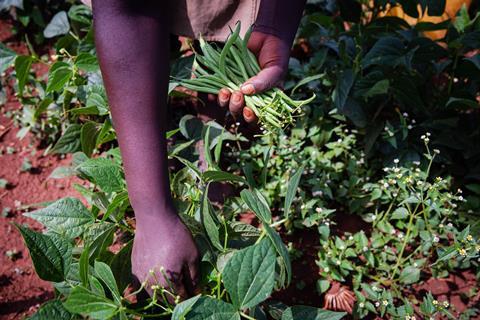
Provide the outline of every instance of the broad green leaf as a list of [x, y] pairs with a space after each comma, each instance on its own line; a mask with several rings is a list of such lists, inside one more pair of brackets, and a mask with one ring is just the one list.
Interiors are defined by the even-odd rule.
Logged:
[[83, 70], [85, 71], [92, 72], [97, 71], [99, 67], [97, 59], [93, 54], [83, 52], [78, 55], [75, 60], [75, 64], [78, 68]]
[[44, 280], [54, 282], [60, 282], [64, 280], [68, 272], [72, 258], [72, 246], [70, 242], [58, 235], [54, 234], [48, 235], [35, 232], [25, 227], [19, 225], [15, 225], [21, 233], [28, 248], [36, 271], [39, 277]]
[[88, 210], [79, 199], [69, 197], [58, 200], [46, 207], [29, 213], [25, 213], [24, 215], [34, 219], [45, 225], [49, 231], [54, 231], [54, 232], [72, 239], [82, 234], [85, 228], [94, 222], [94, 218]]
[[108, 104], [106, 98], [103, 94], [104, 93], [96, 92], [91, 92], [87, 97], [86, 105], [87, 109], [89, 107], [95, 107], [97, 111], [96, 110], [97, 114], [102, 115], [107, 115], [109, 112]]
[[90, 181], [94, 182], [95, 184], [99, 186], [101, 190], [108, 193], [113, 192], [117, 192], [122, 191], [125, 187], [123, 178], [121, 168], [111, 160], [107, 158], [93, 158], [84, 162], [77, 167], [77, 170], [88, 177]]
[[[187, 320], [240, 320], [240, 316], [238, 312], [234, 306], [228, 303], [218, 300], [214, 299], [210, 297], [202, 296], [196, 301], [186, 315], [184, 319]], [[172, 320], [176, 319], [172, 317]], [[182, 320], [182, 317], [178, 318]]]
[[461, 98], [450, 97], [445, 106], [448, 107], [462, 107], [462, 106], [470, 108], [480, 108], [480, 104], [474, 100], [467, 99]]
[[111, 223], [104, 222], [102, 223], [97, 223], [88, 228], [84, 234], [84, 239], [85, 243], [89, 248], [89, 258], [90, 262], [102, 256], [106, 252], [107, 248], [111, 245], [113, 241], [113, 237], [115, 230], [115, 225]]
[[285, 268], [287, 276], [287, 281], [286, 286], [290, 285], [292, 274], [292, 270], [290, 258], [289, 253], [287, 248], [283, 242], [279, 234], [271, 227], [267, 224], [264, 224], [263, 226], [268, 236], [276, 250], [279, 256], [280, 256]]
[[243, 177], [229, 173], [224, 171], [214, 170], [210, 170], [203, 173], [203, 177], [205, 182], [235, 182], [246, 183], [245, 179]]
[[130, 284], [132, 280], [131, 263], [131, 256], [133, 241], [129, 241], [113, 258], [110, 265], [119, 289], [119, 292], [123, 292], [126, 287]]
[[210, 149], [211, 145], [211, 139], [210, 130], [211, 126], [206, 126], [206, 130], [205, 130], [203, 138], [204, 148], [204, 156], [206, 161], [208, 165], [208, 168], [219, 169], [217, 164], [214, 161], [212, 157]]
[[117, 286], [117, 284], [111, 269], [106, 263], [99, 261], [95, 261], [94, 264], [94, 268], [96, 276], [106, 285], [112, 294], [114, 298], [115, 301], [119, 304], [121, 304], [121, 295]]
[[33, 61], [33, 58], [30, 56], [17, 56], [14, 63], [15, 67], [15, 71], [18, 85], [19, 94], [21, 95], [23, 94], [23, 90], [27, 80], [30, 72], [30, 68]]
[[80, 151], [81, 143], [80, 137], [81, 131], [81, 125], [77, 124], [71, 124], [67, 128], [63, 134], [59, 139], [51, 150], [52, 153], [64, 154], [68, 153], [72, 153]]
[[395, 209], [390, 218], [391, 219], [404, 219], [408, 217], [409, 215], [408, 211], [407, 209], [403, 207], [398, 207], [400, 208]]
[[42, 305], [38, 311], [27, 319], [34, 320], [68, 320], [73, 318], [73, 315], [65, 309], [61, 301], [57, 300], [52, 300]]
[[195, 304], [201, 297], [201, 295], [197, 295], [176, 305], [171, 317], [171, 320], [185, 320], [187, 315]]
[[354, 82], [355, 76], [352, 69], [347, 69], [339, 74], [335, 90], [333, 94], [333, 98], [335, 106], [339, 109], [343, 109], [349, 95], [351, 89]]
[[420, 269], [412, 266], [406, 266], [402, 271], [399, 278], [400, 282], [404, 284], [412, 284], [418, 282], [420, 278]]
[[90, 25], [92, 20], [92, 9], [85, 5], [72, 5], [69, 10], [68, 13], [68, 17], [72, 20], [88, 25]]
[[202, 121], [196, 117], [192, 115], [184, 115], [180, 120], [179, 125], [180, 131], [185, 138], [197, 140], [201, 138], [202, 133], [203, 129], [204, 126]]
[[275, 278], [275, 266], [276, 260], [273, 246], [270, 241], [265, 239], [259, 243], [235, 252], [226, 265], [223, 272], [223, 278], [225, 287], [230, 296], [233, 303], [238, 309], [250, 308], [260, 303], [269, 297], [273, 289]]
[[79, 314], [86, 315], [94, 319], [107, 319], [113, 316], [118, 310], [119, 306], [113, 301], [104, 297], [100, 296], [93, 292], [81, 286], [77, 286], [72, 290], [70, 295], [64, 303], [65, 308], [69, 311], [73, 313]]
[[13, 64], [17, 55], [14, 51], [8, 48], [5, 44], [1, 43], [0, 44], [0, 73], [2, 73], [9, 67]]
[[201, 207], [200, 212], [203, 225], [208, 236], [213, 246], [214, 246], [219, 250], [223, 250], [223, 247], [220, 241], [219, 230], [216, 221], [215, 217], [215, 212], [210, 203], [208, 199], [208, 184], [203, 193]]
[[245, 203], [257, 216], [261, 221], [268, 224], [272, 222], [271, 212], [268, 204], [263, 196], [259, 191], [255, 189], [252, 191], [248, 189], [243, 189], [240, 194], [242, 199]]
[[379, 39], [365, 56], [362, 61], [363, 68], [366, 68], [372, 65], [377, 65], [392, 66], [398, 63], [398, 58], [403, 56], [404, 48], [404, 44], [399, 38], [391, 36], [386, 36]]
[[301, 166], [291, 177], [288, 186], [285, 198], [284, 207], [284, 213], [286, 218], [289, 218], [290, 208], [296, 193], [304, 168], [304, 166]]
[[69, 82], [73, 75], [73, 71], [70, 65], [64, 62], [56, 62], [52, 67], [49, 72], [46, 93], [55, 92], [62, 92], [64, 89], [66, 84]]
[[80, 134], [81, 146], [82, 150], [86, 155], [90, 157], [92, 153], [96, 146], [96, 141], [98, 132], [97, 130], [96, 123], [92, 121], [85, 122], [82, 126]]
[[70, 25], [68, 19], [67, 14], [65, 11], [61, 11], [54, 15], [52, 19], [46, 27], [43, 32], [44, 37], [47, 38], [51, 38], [59, 35], [63, 35], [68, 33], [70, 29]]
[[294, 306], [289, 308], [285, 310], [282, 316], [281, 320], [339, 320], [348, 314], [345, 312], [335, 312], [323, 309], [308, 306], [304, 306], [298, 305], [300, 306]]

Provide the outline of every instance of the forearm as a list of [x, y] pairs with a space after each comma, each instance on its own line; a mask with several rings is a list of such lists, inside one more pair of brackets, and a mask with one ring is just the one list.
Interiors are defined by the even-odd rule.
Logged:
[[286, 42], [290, 46], [292, 43], [296, 33], [302, 15], [306, 0], [261, 0], [254, 28], [257, 31], [270, 34], [277, 36]]
[[137, 2], [134, 6], [133, 1], [121, 0], [93, 0], [95, 38], [97, 51], [111, 110], [114, 127], [117, 134], [124, 165], [130, 201], [137, 215], [156, 211], [151, 209], [169, 205], [170, 199], [165, 136], [166, 124], [166, 96], [169, 70], [168, 61], [168, 33], [166, 20], [162, 19], [163, 9], [161, 4]]

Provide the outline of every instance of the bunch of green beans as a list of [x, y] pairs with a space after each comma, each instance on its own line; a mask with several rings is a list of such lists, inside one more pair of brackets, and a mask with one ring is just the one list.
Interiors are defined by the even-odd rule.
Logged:
[[[251, 33], [251, 27], [243, 39], [239, 36], [241, 23], [237, 23], [236, 27], [229, 37], [222, 49], [210, 44], [200, 37], [200, 43], [201, 53], [195, 51], [195, 58], [193, 68], [194, 78], [180, 80], [180, 84], [189, 89], [199, 92], [217, 94], [221, 88], [228, 88], [231, 92], [239, 90], [242, 83], [254, 76], [261, 70], [254, 54], [246, 47]], [[305, 100], [293, 100], [279, 88], [273, 88], [267, 91], [253, 95], [245, 96], [245, 103], [257, 115], [263, 135], [270, 134], [281, 128], [291, 125], [294, 121], [294, 116], [301, 113], [301, 107], [314, 99], [315, 95]]]

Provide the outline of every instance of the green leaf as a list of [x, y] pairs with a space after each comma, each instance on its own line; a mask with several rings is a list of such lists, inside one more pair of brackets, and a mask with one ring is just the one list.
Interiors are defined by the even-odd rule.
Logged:
[[35, 232], [25, 227], [16, 224], [17, 229], [20, 231], [28, 248], [36, 271], [39, 277], [44, 280], [54, 282], [60, 282], [64, 280], [70, 266], [72, 258], [72, 244], [60, 236], [55, 234], [47, 235]]
[[49, 231], [54, 231], [54, 232], [72, 239], [82, 234], [85, 228], [89, 225], [94, 222], [94, 218], [80, 200], [68, 197], [58, 200], [46, 207], [32, 212], [26, 213], [24, 215], [34, 219], [45, 225]]
[[75, 64], [78, 68], [88, 72], [93, 72], [98, 70], [99, 68], [98, 62], [96, 56], [92, 55], [93, 54], [83, 52], [78, 55], [75, 60]]
[[245, 203], [257, 216], [261, 221], [265, 223], [270, 224], [272, 220], [271, 213], [269, 206], [262, 194], [258, 190], [254, 189], [253, 191], [247, 189], [243, 189], [240, 194], [242, 199]]
[[196, 117], [192, 115], [184, 115], [180, 120], [179, 125], [180, 131], [185, 138], [190, 139], [199, 140], [201, 137], [204, 125], [202, 121]]
[[185, 320], [186, 316], [201, 297], [201, 295], [197, 295], [180, 303], [176, 305], [171, 317], [171, 320]]
[[89, 25], [91, 24], [92, 16], [92, 9], [85, 5], [72, 5], [69, 10], [68, 13], [68, 17], [73, 20], [84, 24]]
[[96, 276], [107, 286], [115, 300], [118, 304], [121, 304], [121, 296], [115, 279], [111, 269], [108, 265], [104, 263], [99, 261], [95, 261], [94, 264], [94, 268]]
[[123, 292], [127, 286], [131, 283], [132, 279], [131, 264], [131, 256], [133, 241], [130, 241], [114, 256], [110, 265], [118, 286], [120, 292]]
[[1, 43], [0, 44], [0, 73], [2, 73], [9, 67], [13, 64], [17, 55], [14, 51], [8, 48], [5, 44]]
[[463, 106], [469, 108], [480, 108], [480, 104], [477, 102], [473, 100], [461, 98], [450, 97], [445, 106], [448, 107], [461, 107]]
[[81, 129], [80, 135], [81, 145], [82, 150], [89, 158], [96, 146], [96, 141], [98, 132], [97, 130], [96, 123], [92, 121], [86, 121], [88, 122], [84, 123]]
[[95, 184], [99, 186], [101, 190], [108, 193], [113, 192], [117, 192], [122, 191], [125, 187], [121, 169], [118, 165], [111, 160], [107, 158], [93, 158], [84, 162], [77, 167], [77, 170], [88, 177], [90, 181], [94, 182]]
[[17, 56], [14, 63], [15, 67], [15, 71], [18, 85], [19, 94], [21, 95], [23, 94], [23, 90], [27, 80], [30, 72], [30, 68], [33, 61], [33, 57], [29, 56]]
[[44, 37], [47, 38], [51, 38], [59, 35], [63, 35], [68, 33], [70, 29], [70, 25], [68, 19], [67, 14], [65, 11], [61, 11], [54, 15], [52, 19], [46, 27], [43, 32]]
[[63, 135], [59, 139], [51, 150], [52, 153], [64, 154], [68, 153], [72, 153], [80, 151], [81, 142], [80, 138], [81, 130], [81, 125], [77, 124], [71, 124], [65, 131]]
[[112, 244], [115, 229], [115, 225], [110, 223], [103, 222], [95, 224], [88, 228], [84, 234], [84, 239], [85, 243], [89, 248], [89, 260], [92, 261], [103, 255], [106, 252], [108, 247]]
[[333, 98], [335, 106], [339, 109], [343, 109], [349, 95], [351, 89], [353, 85], [355, 77], [353, 70], [347, 69], [342, 72], [339, 75], [334, 93], [333, 94]]
[[73, 75], [73, 71], [70, 65], [64, 62], [56, 62], [52, 67], [49, 72], [46, 93], [55, 92], [60, 92], [64, 90], [66, 84], [69, 82]]
[[[240, 320], [240, 316], [234, 306], [228, 303], [218, 300], [214, 299], [210, 297], [202, 296], [194, 303], [190, 310], [186, 315], [184, 319], [189, 320]], [[177, 320], [173, 317], [172, 315], [172, 320]], [[179, 319], [183, 319], [181, 316]]]
[[275, 278], [275, 266], [276, 260], [274, 250], [269, 240], [262, 240], [261, 242], [236, 252], [234, 254], [227, 263], [223, 272], [223, 278], [225, 287], [230, 296], [233, 303], [238, 309], [250, 308], [260, 303], [269, 297], [273, 289]]
[[364, 95], [364, 98], [368, 99], [369, 98], [378, 95], [386, 94], [387, 93], [390, 86], [390, 83], [388, 79], [383, 79], [374, 84]]
[[205, 182], [233, 182], [246, 183], [245, 179], [243, 177], [226, 172], [218, 170], [210, 170], [203, 173], [203, 177]]
[[404, 219], [408, 217], [409, 215], [409, 213], [407, 209], [403, 207], [398, 207], [400, 208], [395, 209], [390, 218], [391, 219]]
[[93, 292], [81, 286], [77, 286], [72, 290], [70, 295], [64, 304], [65, 308], [69, 311], [73, 313], [87, 315], [94, 319], [107, 319], [113, 316], [118, 310], [119, 306], [112, 301], [104, 297], [100, 296]]
[[304, 166], [301, 166], [291, 177], [288, 186], [285, 198], [284, 207], [284, 213], [286, 218], [289, 218], [290, 208], [296, 193], [301, 177], [302, 174], [304, 170]]
[[38, 311], [27, 319], [34, 320], [68, 320], [73, 318], [73, 315], [65, 309], [61, 301], [57, 300], [52, 300], [42, 305]]
[[306, 77], [300, 80], [291, 91], [292, 96], [296, 90], [300, 87], [312, 81], [314, 81], [322, 78], [326, 75], [323, 73], [321, 74], [319, 74]]
[[201, 206], [200, 211], [202, 222], [206, 232], [213, 246], [219, 250], [223, 251], [223, 247], [220, 241], [219, 230], [216, 221], [216, 216], [215, 212], [210, 203], [208, 199], [208, 184], [203, 193]]
[[89, 259], [89, 250], [88, 246], [85, 246], [80, 256], [79, 263], [79, 275], [81, 282], [84, 287], [88, 287], [87, 286], [89, 282], [89, 266], [90, 268]]
[[381, 37], [373, 46], [363, 59], [362, 63], [363, 69], [373, 65], [392, 66], [396, 65], [398, 63], [398, 59], [403, 56], [404, 48], [404, 44], [399, 38], [391, 36]]
[[272, 228], [268, 224], [264, 224], [263, 227], [277, 252], [280, 256], [285, 268], [287, 276], [287, 281], [286, 285], [288, 286], [290, 284], [292, 275], [292, 270], [290, 258], [289, 253], [287, 248], [283, 242], [279, 234]]
[[300, 306], [296, 306], [290, 307], [284, 311], [281, 320], [307, 320], [305, 319], [312, 320], [339, 320], [343, 318], [348, 313], [342, 312], [335, 312], [308, 306], [304, 306], [298, 305]]
[[406, 266], [402, 271], [399, 278], [400, 282], [404, 284], [412, 284], [418, 282], [420, 278], [420, 269], [412, 266]]

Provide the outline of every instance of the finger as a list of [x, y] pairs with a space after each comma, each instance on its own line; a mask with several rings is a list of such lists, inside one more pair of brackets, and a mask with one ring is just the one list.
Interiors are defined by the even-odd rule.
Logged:
[[255, 76], [247, 80], [241, 87], [241, 91], [243, 94], [250, 95], [259, 93], [274, 87], [281, 83], [284, 74], [284, 70], [279, 66], [272, 66], [263, 69]]
[[[161, 286], [167, 289], [175, 295], [178, 295], [183, 300], [189, 297], [186, 289], [184, 285], [184, 275], [181, 269], [180, 272], [174, 271], [166, 271], [166, 277], [164, 276], [162, 281]], [[171, 304], [172, 302], [171, 295], [167, 295], [167, 298]]]
[[219, 91], [218, 96], [218, 104], [222, 107], [226, 107], [228, 104], [230, 99], [231, 93], [227, 88], [223, 88]]
[[244, 99], [243, 94], [239, 91], [234, 91], [231, 95], [229, 106], [229, 108], [230, 112], [234, 115], [236, 115], [240, 114], [242, 107], [243, 109], [244, 103]]
[[258, 121], [258, 119], [256, 115], [255, 114], [252, 109], [247, 106], [243, 108], [243, 116], [246, 122], [249, 123], [254, 123]]

